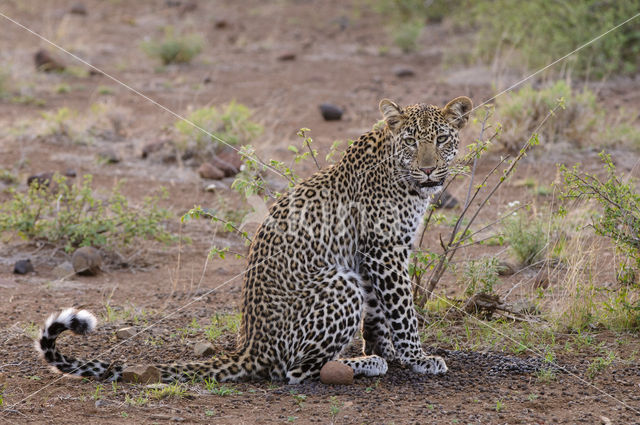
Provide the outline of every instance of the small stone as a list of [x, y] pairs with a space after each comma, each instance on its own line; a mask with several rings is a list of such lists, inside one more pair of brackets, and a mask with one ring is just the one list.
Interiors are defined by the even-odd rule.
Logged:
[[198, 173], [202, 178], [218, 180], [225, 178], [225, 173], [220, 169], [214, 165], [210, 163], [203, 163], [197, 170]]
[[210, 356], [214, 354], [215, 352], [214, 348], [212, 344], [207, 342], [198, 342], [194, 347], [194, 353], [198, 356]]
[[65, 278], [73, 276], [75, 273], [73, 266], [70, 261], [66, 261], [58, 265], [52, 270], [52, 274], [58, 279]]
[[32, 175], [27, 178], [27, 185], [30, 186], [34, 183], [36, 183], [41, 187], [45, 186], [49, 187], [53, 181], [55, 173], [53, 172], [44, 172], [38, 174]]
[[211, 76], [208, 76], [203, 79], [203, 84], [209, 84], [213, 82], [213, 78], [212, 80]]
[[76, 273], [83, 275], [96, 275], [100, 270], [102, 263], [102, 258], [100, 252], [96, 249], [90, 246], [86, 246], [77, 249], [72, 256], [72, 265]]
[[215, 192], [217, 190], [217, 186], [216, 185], [212, 183], [205, 186], [204, 191], [209, 192]]
[[160, 370], [153, 366], [149, 365], [139, 365], [127, 367], [123, 372], [122, 375], [122, 382], [144, 384], [157, 383], [161, 381], [161, 374]]
[[415, 73], [413, 69], [405, 66], [398, 66], [393, 68], [393, 72], [397, 77], [402, 78], [411, 77], [415, 75]]
[[225, 19], [216, 19], [214, 23], [214, 27], [217, 29], [224, 29], [228, 27], [229, 25], [228, 21]]
[[280, 61], [292, 61], [296, 59], [296, 53], [292, 52], [284, 52], [279, 55], [278, 55], [277, 59]]
[[211, 164], [219, 169], [224, 172], [224, 177], [232, 177], [236, 175], [240, 171], [239, 168], [228, 162], [218, 156], [211, 158]]
[[74, 14], [86, 16], [87, 14], [87, 10], [86, 6], [82, 3], [76, 3], [70, 8], [69, 13]]
[[46, 51], [46, 50], [42, 50], [37, 51], [34, 57], [35, 66], [38, 71], [47, 72], [62, 72], [65, 70], [65, 66], [60, 63], [55, 59]]
[[500, 261], [497, 266], [497, 271], [500, 276], [509, 276], [515, 274], [517, 270], [517, 267], [513, 264], [509, 262], [505, 261]]
[[95, 401], [95, 406], [96, 408], [105, 407], [108, 405], [108, 402], [105, 400], [100, 399]]
[[236, 169], [240, 170], [243, 163], [242, 157], [240, 155], [236, 150], [226, 149], [217, 154], [217, 156], [220, 160], [224, 161], [229, 164]]
[[99, 160], [104, 163], [109, 164], [113, 164], [118, 163], [122, 160], [121, 159], [118, 154], [114, 151], [109, 149], [110, 150], [105, 150], [98, 153], [97, 155]]
[[353, 383], [354, 376], [354, 372], [352, 368], [344, 364], [337, 361], [328, 361], [322, 368], [320, 372], [320, 379], [323, 384], [332, 385], [349, 385]]
[[544, 289], [548, 288], [550, 282], [548, 272], [546, 267], [542, 267], [537, 274], [534, 279], [533, 286], [535, 289], [540, 288]]
[[320, 112], [325, 120], [328, 121], [340, 120], [343, 114], [343, 110], [339, 107], [335, 105], [327, 103], [322, 103], [324, 104], [319, 105]]
[[141, 153], [141, 157], [144, 159], [148, 157], [151, 154], [155, 152], [161, 151], [167, 143], [169, 141], [165, 140], [160, 140], [156, 141], [153, 141], [148, 143], [143, 146]]
[[15, 274], [19, 274], [23, 275], [25, 274], [34, 272], [34, 268], [32, 264], [30, 259], [25, 259], [27, 260], [19, 260], [15, 263], [13, 273]]
[[116, 331], [116, 335], [117, 339], [122, 340], [124, 340], [133, 337], [136, 333], [136, 331], [134, 327], [126, 327], [119, 329]]

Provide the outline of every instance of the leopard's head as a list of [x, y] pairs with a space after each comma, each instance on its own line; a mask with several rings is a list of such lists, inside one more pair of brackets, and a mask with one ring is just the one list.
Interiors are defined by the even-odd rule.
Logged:
[[430, 195], [438, 192], [442, 186], [448, 174], [451, 163], [458, 151], [459, 137], [458, 133], [467, 123], [472, 106], [472, 101], [467, 97], [462, 96], [452, 100], [443, 108], [431, 105], [419, 104], [402, 108], [386, 98], [380, 102], [380, 110], [388, 126], [391, 136], [395, 161], [399, 169], [396, 174], [418, 188], [423, 195]]

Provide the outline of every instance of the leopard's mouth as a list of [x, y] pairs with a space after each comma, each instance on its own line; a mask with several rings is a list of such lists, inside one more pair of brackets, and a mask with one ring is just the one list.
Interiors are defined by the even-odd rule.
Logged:
[[446, 179], [442, 179], [438, 181], [428, 181], [420, 183], [420, 187], [422, 188], [429, 187], [438, 187], [443, 185], [445, 180]]

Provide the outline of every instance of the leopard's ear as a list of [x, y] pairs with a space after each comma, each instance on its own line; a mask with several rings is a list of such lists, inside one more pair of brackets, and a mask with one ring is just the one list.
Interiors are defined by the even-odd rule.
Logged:
[[455, 128], [460, 129], [464, 127], [468, 121], [470, 113], [473, 108], [473, 103], [468, 97], [460, 96], [450, 101], [442, 110], [443, 117]]
[[405, 116], [402, 111], [400, 107], [395, 103], [388, 99], [382, 99], [379, 105], [380, 112], [381, 112], [384, 119], [392, 130], [396, 130], [405, 120]]

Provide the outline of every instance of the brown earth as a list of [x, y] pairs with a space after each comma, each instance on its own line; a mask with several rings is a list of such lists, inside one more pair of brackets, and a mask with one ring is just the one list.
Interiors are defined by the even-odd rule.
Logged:
[[[203, 191], [206, 184], [189, 164], [164, 164], [159, 156], [140, 157], [144, 146], [163, 139], [176, 118], [103, 75], [85, 76], [35, 72], [33, 56], [39, 48], [47, 48], [65, 65], [84, 66], [1, 17], [1, 61], [19, 83], [13, 90], [44, 102], [44, 106], [0, 98], [0, 166], [19, 175], [18, 190], [25, 190], [27, 177], [40, 172], [75, 170], [78, 175], [93, 174], [95, 187], [105, 190], [126, 179], [121, 191], [136, 203], [161, 185], [171, 194], [162, 204], [176, 215], [166, 226], [192, 242], [166, 246], [148, 242], [122, 254], [130, 268], [106, 264], [99, 275], [57, 279], [52, 270], [71, 256], [61, 250], [12, 239], [0, 246], [0, 341], [1, 422], [14, 423], [250, 423], [640, 423], [640, 370], [636, 358], [640, 345], [636, 336], [593, 330], [586, 345], [579, 346], [575, 335], [558, 334], [556, 343], [577, 347], [558, 354], [555, 378], [546, 380], [540, 370], [548, 367], [534, 352], [514, 353], [499, 345], [491, 351], [462, 351], [454, 341], [465, 336], [467, 322], [455, 319], [445, 331], [451, 342], [426, 340], [425, 348], [445, 356], [451, 371], [444, 377], [416, 376], [396, 365], [381, 379], [357, 378], [352, 386], [326, 386], [316, 381], [288, 387], [277, 383], [241, 383], [222, 387], [235, 389], [230, 395], [212, 394], [201, 385], [190, 385], [187, 395], [143, 401], [148, 388], [131, 384], [107, 385], [63, 377], [49, 371], [33, 350], [31, 339], [49, 313], [73, 305], [97, 312], [101, 320], [96, 334], [89, 337], [60, 337], [64, 352], [138, 363], [196, 359], [192, 346], [206, 338], [203, 329], [214, 314], [238, 311], [243, 260], [206, 260], [210, 245], [230, 245], [239, 251], [246, 249], [240, 239], [203, 220], [180, 225], [177, 218], [194, 206], [241, 208], [239, 197], [223, 188], [214, 193]], [[3, 1], [0, 12], [49, 38], [180, 115], [192, 107], [223, 104], [235, 100], [249, 106], [266, 131], [254, 145], [262, 158], [290, 159], [287, 145], [299, 143], [295, 132], [309, 126], [322, 159], [333, 141], [355, 138], [378, 120], [377, 103], [386, 96], [402, 104], [425, 102], [441, 105], [457, 95], [469, 95], [477, 105], [492, 95], [493, 76], [485, 68], [446, 69], [441, 66], [443, 49], [457, 48], [448, 28], [440, 24], [428, 25], [417, 53], [405, 54], [389, 46], [382, 19], [361, 2], [288, 0], [278, 1], [85, 1], [87, 15], [67, 13], [75, 1]], [[43, 113], [65, 106], [84, 112], [98, 101], [114, 106], [120, 116], [111, 136], [83, 144], [31, 136], [28, 124], [37, 122]], [[205, 34], [204, 52], [188, 65], [158, 67], [158, 63], [142, 53], [138, 44], [147, 37], [158, 37], [166, 25]], [[597, 148], [553, 153], [542, 147], [518, 168], [519, 180], [530, 177], [547, 186], [556, 179], [556, 163], [580, 161], [597, 171]], [[631, 80], [620, 79], [607, 83], [598, 95], [609, 107], [639, 108], [640, 87]], [[495, 195], [491, 203], [500, 207], [515, 199], [545, 209], [552, 200], [510, 183]], [[520, 285], [519, 295], [531, 294], [535, 271], [503, 278], [501, 289]], [[618, 148], [613, 154], [619, 168], [638, 176], [637, 153]], [[615, 350], [617, 357], [604, 372], [590, 378], [587, 367], [606, 350]], [[328, 101], [346, 110], [341, 121], [324, 122], [317, 107]], [[504, 256], [504, 247], [482, 246], [464, 250], [459, 260], [488, 253]], [[31, 257], [36, 273], [23, 276], [12, 275], [14, 262]], [[129, 324], [143, 332], [130, 340], [117, 342], [114, 331]], [[233, 349], [233, 336], [228, 331], [215, 341], [216, 350]], [[447, 276], [440, 290], [449, 297], [458, 293], [454, 276]], [[115, 151], [122, 160], [112, 165], [96, 158], [105, 150]], [[450, 193], [462, 200], [466, 191], [465, 181], [455, 182]], [[441, 224], [424, 243], [433, 247], [447, 227]], [[397, 66], [410, 67], [416, 75], [400, 78], [393, 73]], [[495, 157], [479, 165], [483, 173], [495, 164]], [[299, 173], [309, 175], [314, 166], [310, 162], [302, 165]], [[495, 207], [481, 218], [487, 223], [495, 218]], [[112, 95], [100, 95], [102, 85], [110, 88]], [[0, 192], [0, 202], [10, 198], [6, 191]], [[466, 131], [466, 143], [477, 136]], [[194, 318], [200, 327], [188, 327]], [[71, 90], [55, 89], [65, 83]]]

